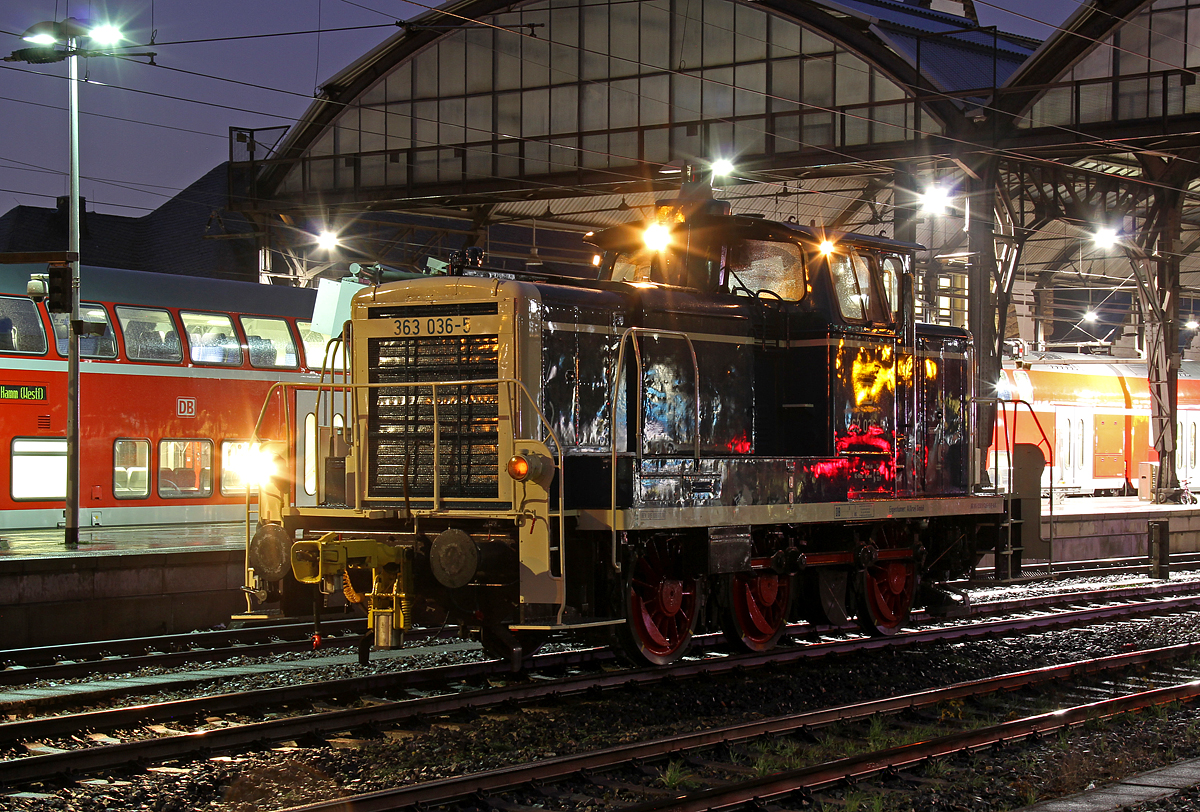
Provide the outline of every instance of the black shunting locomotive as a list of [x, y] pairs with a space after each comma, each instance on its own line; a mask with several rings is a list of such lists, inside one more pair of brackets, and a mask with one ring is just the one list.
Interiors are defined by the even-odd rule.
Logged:
[[275, 477], [260, 495], [260, 521], [248, 553], [247, 590], [264, 601], [284, 600], [318, 583], [368, 607], [376, 646], [392, 646], [413, 623], [452, 623], [516, 665], [552, 635], [611, 638], [636, 661], [662, 665], [681, 657], [697, 629], [722, 630], [732, 643], [755, 652], [774, 647], [791, 618], [841, 624], [853, 618], [872, 634], [893, 634], [916, 605], [947, 601], [937, 583], [966, 575], [995, 540], [1005, 501], [972, 487], [973, 347], [967, 331], [915, 322], [911, 268], [916, 244], [732, 215], [703, 185], [686, 184], [678, 197], [660, 203], [651, 222], [608, 229], [590, 238], [600, 251], [597, 278], [586, 280], [487, 271], [478, 253], [456, 257], [446, 273], [367, 287], [355, 297], [344, 337], [347, 376], [319, 387], [281, 387], [269, 412], [282, 416], [270, 444], [292, 475]]

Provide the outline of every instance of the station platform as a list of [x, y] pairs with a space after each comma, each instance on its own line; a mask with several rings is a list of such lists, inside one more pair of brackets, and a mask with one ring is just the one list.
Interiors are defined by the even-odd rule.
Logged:
[[0, 649], [18, 648], [191, 631], [229, 622], [232, 615], [246, 610], [246, 599], [241, 590], [244, 575], [245, 523], [235, 523], [125, 527], [80, 528], [80, 544], [74, 549], [65, 548], [62, 530], [9, 530], [0, 535]]
[[1170, 548], [1172, 553], [1190, 553], [1200, 551], [1200, 505], [1159, 505], [1140, 500], [1136, 497], [1095, 497], [1073, 496], [1053, 502], [1043, 499], [1041, 509], [1041, 538], [1052, 542], [1052, 558], [1056, 562], [1128, 557], [1147, 555], [1148, 521], [1169, 520]]
[[[225, 624], [248, 608], [242, 590], [246, 525], [237, 523], [81, 528], [78, 548], [65, 549], [62, 530], [8, 530], [0, 534], [0, 649], [26, 647], [190, 631]], [[1052, 505], [1042, 500], [1042, 538], [1048, 538], [1053, 526], [1052, 554], [1054, 562], [1147, 555], [1148, 521], [1168, 519], [1172, 553], [1200, 552], [1200, 506], [1156, 505], [1130, 497], [1069, 497]]]

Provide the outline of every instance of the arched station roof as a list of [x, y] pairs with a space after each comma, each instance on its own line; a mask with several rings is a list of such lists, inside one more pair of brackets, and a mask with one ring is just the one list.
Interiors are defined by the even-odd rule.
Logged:
[[[327, 82], [320, 97], [267, 160], [254, 163], [259, 176], [250, 212], [316, 218], [361, 212], [403, 212], [461, 218], [473, 229], [489, 223], [536, 221], [539, 227], [583, 230], [636, 219], [678, 178], [663, 171], [726, 157], [736, 160], [738, 174], [720, 190], [737, 211], [879, 233], [893, 222], [897, 171], [927, 182], [961, 183], [973, 159], [999, 156], [1011, 176], [1010, 195], [1022, 205], [1022, 162], [1077, 169], [1084, 176], [1141, 179], [1144, 155], [1195, 142], [1200, 89], [1189, 66], [1199, 64], [1200, 0], [1095, 0], [1084, 5], [1045, 43], [978, 26], [971, 0], [540, 0], [514, 3], [462, 0], [423, 14]], [[1083, 245], [1090, 226], [1078, 220], [1040, 222], [1021, 259], [1027, 287], [1064, 283], [1106, 292], [1132, 286], [1127, 263], [1118, 251], [1096, 254]], [[914, 239], [930, 247], [929, 261], [964, 249], [961, 207], [958, 219], [919, 219]], [[1185, 203], [1184, 295], [1200, 272], [1191, 254], [1200, 220]]]
[[829, 176], [859, 176], [891, 170], [862, 162], [946, 151], [942, 137], [964, 108], [980, 103], [968, 95], [1012, 74], [1034, 50], [1036, 42], [977, 27], [968, 5], [936, 0], [944, 9], [884, 0], [734, 2], [730, 0], [540, 0], [511, 4], [476, 0], [448, 4], [405, 24], [398, 33], [337, 75], [279, 148], [279, 163], [267, 169], [259, 189], [281, 207], [360, 205], [398, 209], [445, 208], [633, 192], [646, 189], [665, 166], [732, 158], [743, 172], [769, 172], [773, 179]]

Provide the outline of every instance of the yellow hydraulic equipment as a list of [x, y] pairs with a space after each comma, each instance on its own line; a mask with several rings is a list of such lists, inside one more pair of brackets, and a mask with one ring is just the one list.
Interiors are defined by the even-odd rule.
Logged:
[[374, 633], [375, 648], [391, 649], [403, 642], [395, 632], [403, 633], [411, 628], [413, 613], [413, 548], [392, 546], [373, 539], [340, 539], [338, 533], [330, 532], [316, 540], [297, 541], [291, 549], [291, 566], [296, 579], [302, 583], [321, 583], [326, 593], [334, 591], [351, 570], [369, 570], [371, 574], [371, 589], [362, 595], [368, 606], [370, 627]]

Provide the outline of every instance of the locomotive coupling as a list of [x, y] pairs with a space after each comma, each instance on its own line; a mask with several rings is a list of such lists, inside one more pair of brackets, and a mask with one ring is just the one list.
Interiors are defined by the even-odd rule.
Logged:
[[413, 548], [392, 546], [373, 539], [340, 539], [337, 533], [330, 532], [316, 540], [297, 541], [291, 548], [291, 562], [293, 573], [299, 582], [313, 584], [334, 580], [349, 568], [370, 569], [372, 576], [372, 588], [365, 595], [376, 648], [393, 648], [398, 642], [394, 633], [406, 631], [411, 627], [413, 614]]

